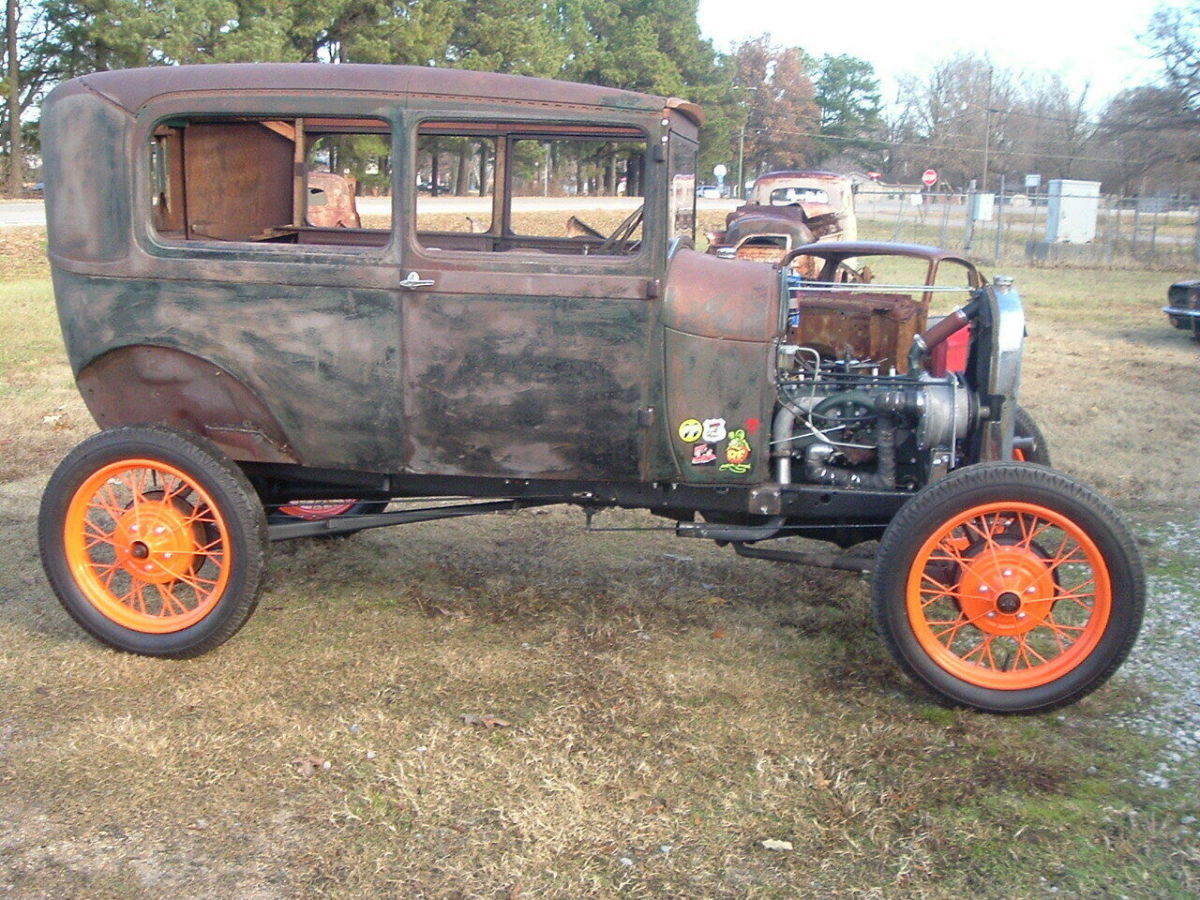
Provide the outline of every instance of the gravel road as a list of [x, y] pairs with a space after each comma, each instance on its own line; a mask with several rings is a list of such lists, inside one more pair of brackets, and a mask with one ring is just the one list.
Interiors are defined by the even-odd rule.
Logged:
[[1144, 781], [1165, 788], [1171, 788], [1173, 780], [1200, 765], [1200, 516], [1180, 521], [1136, 527], [1147, 560], [1148, 576], [1146, 613], [1141, 635], [1129, 658], [1115, 678], [1133, 682], [1154, 692], [1125, 717], [1134, 730], [1164, 738], [1168, 744], [1166, 755], [1155, 771], [1139, 773]]

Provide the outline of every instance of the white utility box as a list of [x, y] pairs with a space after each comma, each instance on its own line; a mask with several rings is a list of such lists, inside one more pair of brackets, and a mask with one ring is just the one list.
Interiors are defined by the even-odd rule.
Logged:
[[1095, 238], [1099, 206], [1100, 183], [1091, 181], [1053, 179], [1048, 182], [1048, 199], [1046, 239], [1049, 243], [1083, 244], [1092, 242]]

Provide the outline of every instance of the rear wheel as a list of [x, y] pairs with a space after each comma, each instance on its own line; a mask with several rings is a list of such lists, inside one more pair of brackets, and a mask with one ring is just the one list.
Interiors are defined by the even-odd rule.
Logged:
[[183, 657], [198, 655], [223, 643], [243, 625], [256, 606], [261, 587], [267, 543], [265, 518], [254, 491], [242, 473], [209, 442], [186, 432], [157, 427], [131, 427], [106, 431], [84, 441], [63, 460], [45, 489], [39, 516], [39, 542], [43, 564], [55, 593], [69, 614], [96, 639], [119, 649], [146, 655]]
[[[388, 505], [387, 501], [345, 500], [297, 500], [271, 508], [267, 515], [268, 524], [282, 524], [297, 521], [321, 521], [336, 518], [361, 516], [384, 512]], [[348, 537], [359, 532], [356, 530], [346, 530], [330, 534], [314, 535], [318, 539], [325, 540]]]
[[880, 635], [901, 667], [945, 701], [993, 712], [1035, 712], [1076, 701], [1103, 683], [1127, 656], [1140, 626], [1144, 604], [1144, 575], [1134, 539], [1115, 511], [1093, 491], [1054, 470], [1021, 464], [991, 463], [960, 469], [914, 497], [891, 522], [880, 544], [873, 590], [875, 619]]

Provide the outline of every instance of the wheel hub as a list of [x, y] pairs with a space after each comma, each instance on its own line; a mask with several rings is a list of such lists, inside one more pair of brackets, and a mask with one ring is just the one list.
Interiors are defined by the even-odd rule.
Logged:
[[118, 518], [113, 536], [118, 564], [134, 577], [145, 582], [164, 584], [177, 581], [194, 571], [197, 550], [203, 545], [203, 529], [196, 523], [192, 508], [186, 502], [144, 498], [127, 508]]
[[1014, 614], [1021, 608], [1021, 601], [1019, 596], [1011, 592], [1005, 592], [997, 598], [997, 608], [999, 612], [1006, 614]]
[[1032, 549], [1015, 546], [1006, 547], [993, 545], [965, 562], [957, 592], [964, 614], [978, 629], [993, 635], [1020, 635], [1033, 630], [1042, 624], [1051, 610], [1055, 599], [1055, 583], [1049, 562]]

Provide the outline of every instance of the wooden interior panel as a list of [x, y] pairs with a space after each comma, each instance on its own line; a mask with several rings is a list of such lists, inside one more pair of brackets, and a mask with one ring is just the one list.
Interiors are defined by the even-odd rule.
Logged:
[[292, 221], [293, 163], [294, 143], [259, 123], [240, 123], [193, 123], [184, 130], [184, 170], [186, 185], [187, 237], [197, 239], [250, 240]]

